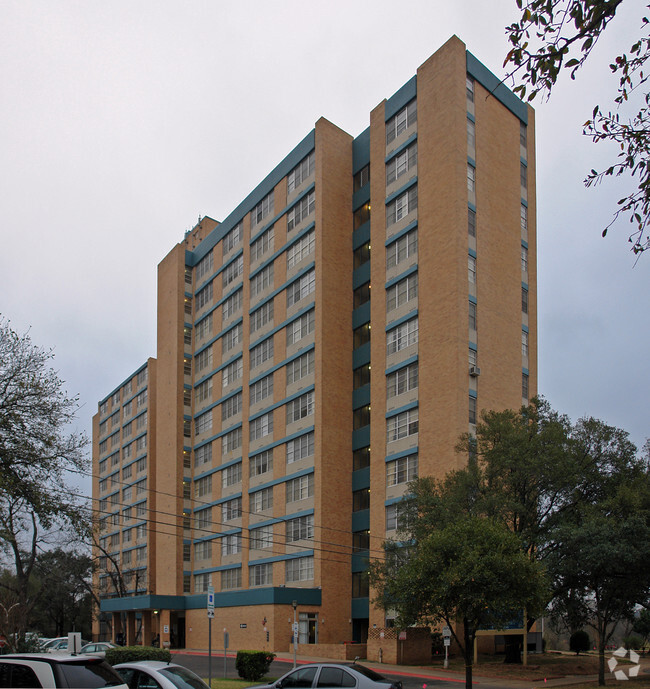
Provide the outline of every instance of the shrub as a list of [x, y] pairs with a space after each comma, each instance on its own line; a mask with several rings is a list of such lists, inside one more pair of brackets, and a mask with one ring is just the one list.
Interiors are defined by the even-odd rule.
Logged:
[[623, 644], [626, 649], [637, 650], [641, 650], [644, 644], [644, 640], [639, 636], [635, 634], [632, 634], [623, 638]]
[[166, 662], [171, 662], [171, 655], [170, 650], [144, 646], [128, 646], [109, 649], [106, 652], [106, 661], [111, 665], [115, 665], [121, 663], [148, 660], [156, 660]]
[[240, 677], [248, 681], [254, 682], [260, 680], [267, 673], [276, 654], [261, 651], [242, 650], [237, 652], [236, 661], [236, 668]]
[[578, 656], [581, 651], [585, 652], [590, 649], [590, 640], [587, 632], [583, 630], [578, 630], [571, 635], [569, 644], [570, 650], [575, 651]]

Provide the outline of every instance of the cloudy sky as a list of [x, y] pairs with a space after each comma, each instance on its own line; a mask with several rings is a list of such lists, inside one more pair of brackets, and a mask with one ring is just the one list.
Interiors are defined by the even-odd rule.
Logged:
[[[508, 45], [503, 27], [517, 19], [516, 0], [388, 1], [200, 0], [185, 2], [170, 0], [0, 0], [0, 276], [0, 312], [19, 333], [29, 329], [34, 343], [55, 349], [55, 364], [70, 393], [81, 395], [80, 427], [89, 432], [98, 401], [150, 356], [155, 356], [156, 266], [203, 214], [222, 220], [311, 129], [321, 115], [355, 136], [368, 127], [370, 110], [414, 75], [417, 67], [455, 33], [475, 56], [500, 77]], [[635, 263], [627, 245], [627, 221], [602, 240], [600, 232], [627, 186], [621, 180], [587, 191], [581, 181], [590, 168], [604, 168], [617, 153], [603, 145], [595, 146], [580, 133], [596, 102], [607, 104], [617, 86], [606, 65], [636, 37], [645, 2], [627, 0], [576, 82], [564, 78], [548, 103], [537, 103], [540, 392], [573, 419], [590, 414], [627, 430], [639, 446], [650, 434], [648, 394], [650, 321], [647, 304], [650, 255]]]

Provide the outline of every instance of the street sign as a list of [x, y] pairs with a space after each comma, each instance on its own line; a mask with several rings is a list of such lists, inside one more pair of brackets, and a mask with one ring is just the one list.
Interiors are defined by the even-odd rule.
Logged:
[[406, 640], [407, 636], [406, 631], [403, 631], [399, 632], [399, 640]]
[[215, 598], [215, 594], [214, 587], [210, 586], [207, 593], [207, 613], [208, 617], [213, 618], [214, 616]]
[[444, 638], [443, 642], [444, 644], [444, 646], [450, 646], [451, 641], [450, 638]]
[[442, 634], [445, 639], [450, 638], [451, 636], [451, 630], [449, 626], [444, 626], [442, 630]]

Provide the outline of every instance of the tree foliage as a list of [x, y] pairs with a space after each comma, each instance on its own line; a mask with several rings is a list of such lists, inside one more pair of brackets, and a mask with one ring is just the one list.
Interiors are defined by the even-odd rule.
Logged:
[[[601, 171], [591, 170], [584, 181], [589, 188], [609, 176], [628, 175], [638, 183], [636, 189], [620, 200], [611, 221], [602, 231], [603, 237], [620, 216], [626, 216], [635, 227], [629, 235], [632, 251], [637, 255], [650, 248], [647, 224], [650, 218], [650, 96], [645, 85], [644, 65], [650, 54], [649, 23], [647, 17], [639, 17], [639, 36], [634, 38], [628, 51], [613, 57], [610, 66], [612, 73], [618, 76], [618, 94], [610, 108], [594, 107], [591, 118], [584, 124], [583, 133], [597, 143], [607, 141], [614, 143], [619, 151], [617, 161]], [[512, 68], [511, 76], [517, 75], [519, 83], [513, 89], [523, 98], [533, 99], [539, 94], [548, 98], [563, 69], [568, 70], [572, 80], [586, 62], [600, 37], [614, 17], [623, 0], [515, 0], [521, 12], [520, 20], [505, 28], [512, 47], [503, 64]], [[623, 115], [619, 109], [634, 100], [640, 101], [637, 113], [630, 118]]]

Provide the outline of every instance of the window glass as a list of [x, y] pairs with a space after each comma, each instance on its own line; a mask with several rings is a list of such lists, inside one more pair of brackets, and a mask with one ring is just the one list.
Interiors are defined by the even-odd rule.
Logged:
[[283, 689], [287, 687], [311, 687], [313, 681], [316, 673], [317, 668], [313, 667], [306, 668], [297, 670], [286, 677], [283, 681]]

